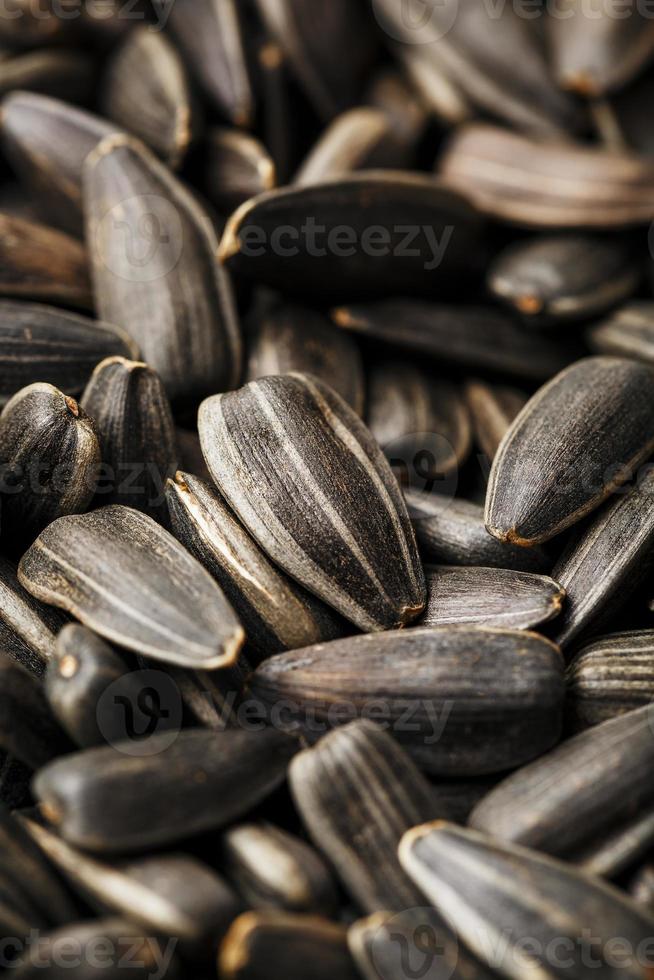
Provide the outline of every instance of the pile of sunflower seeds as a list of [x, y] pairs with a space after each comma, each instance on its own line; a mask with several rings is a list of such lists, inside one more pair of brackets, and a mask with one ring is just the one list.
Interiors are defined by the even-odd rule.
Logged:
[[5, 0], [0, 13], [0, 972], [21, 980], [186, 980], [650, 980], [654, 975], [654, 267], [654, 4], [631, 0]]

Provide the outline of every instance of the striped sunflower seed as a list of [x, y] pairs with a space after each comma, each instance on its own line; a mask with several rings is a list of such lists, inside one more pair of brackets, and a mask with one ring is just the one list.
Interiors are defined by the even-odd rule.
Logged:
[[199, 410], [199, 432], [207, 465], [223, 496], [264, 551], [286, 572], [360, 628], [368, 631], [409, 624], [424, 608], [425, 588], [413, 532], [399, 488], [373, 437], [351, 409], [327, 386], [308, 375], [292, 374], [255, 381], [236, 392], [207, 399]]
[[120, 746], [91, 749], [62, 757], [40, 770], [32, 784], [44, 814], [68, 843], [93, 852], [143, 851], [221, 827], [245, 814], [283, 783], [289, 760], [297, 749], [295, 739], [270, 728], [259, 731], [231, 730], [218, 733], [202, 729], [190, 729], [179, 733], [171, 745], [170, 732], [151, 736], [148, 742], [149, 755], [125, 755]]
[[582, 648], [568, 667], [566, 679], [567, 683], [567, 697], [566, 708], [572, 727], [576, 730], [584, 729], [651, 703], [654, 699], [654, 630], [640, 630], [611, 634], [595, 640]]
[[490, 385], [478, 379], [467, 381], [464, 390], [464, 395], [470, 415], [475, 440], [478, 446], [486, 455], [491, 463], [501, 442], [512, 423], [527, 401], [527, 397], [524, 393], [513, 388], [502, 386]]
[[249, 199], [271, 190], [276, 186], [277, 178], [275, 165], [265, 146], [256, 138], [239, 130], [213, 126], [209, 131], [205, 145], [205, 175], [206, 193], [213, 204], [222, 214], [229, 215]]
[[244, 633], [227, 599], [209, 574], [172, 536], [149, 517], [130, 508], [113, 505], [83, 516], [61, 518], [50, 525], [23, 556], [19, 568], [19, 580], [35, 597], [66, 610], [109, 641], [146, 656], [182, 666], [212, 669], [233, 664], [244, 639]]
[[630, 472], [651, 454], [654, 443], [654, 374], [648, 366], [619, 358], [593, 357], [576, 362], [549, 382], [528, 402], [507, 433], [495, 457], [488, 486], [485, 520], [489, 532], [499, 539], [527, 547], [546, 541], [572, 525], [593, 510], [630, 476]]
[[637, 301], [626, 304], [609, 317], [587, 330], [586, 336], [589, 346], [598, 353], [632, 358], [649, 363], [654, 362], [654, 302]]
[[44, 673], [46, 663], [55, 655], [56, 637], [65, 620], [59, 612], [37, 601], [23, 587], [18, 580], [15, 567], [5, 558], [0, 557], [0, 650], [39, 677]]
[[71, 744], [53, 716], [39, 681], [24, 668], [7, 657], [0, 655], [0, 747], [35, 771], [56, 756], [71, 750]]
[[557, 647], [536, 633], [475, 627], [448, 626], [352, 637], [278, 655], [260, 665], [248, 682], [252, 697], [270, 711], [281, 701], [285, 704], [284, 723], [314, 741], [328, 729], [358, 717], [365, 719], [376, 704], [380, 718], [423, 770], [455, 779], [504, 771], [534, 759], [553, 746], [560, 737], [564, 689], [563, 662]]
[[214, 257], [216, 242], [208, 220], [189, 193], [151, 153], [129, 137], [117, 136], [103, 141], [89, 157], [85, 169], [85, 198], [88, 238], [97, 309], [101, 317], [124, 327], [137, 343], [145, 360], [160, 376], [172, 401], [193, 400], [234, 385], [240, 373], [241, 341], [231, 286], [225, 272], [216, 265]]

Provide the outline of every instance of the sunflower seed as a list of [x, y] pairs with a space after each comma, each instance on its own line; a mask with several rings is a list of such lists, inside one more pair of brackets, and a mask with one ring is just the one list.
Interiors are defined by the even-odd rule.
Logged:
[[137, 342], [146, 361], [159, 373], [171, 399], [194, 399], [236, 383], [240, 369], [240, 338], [230, 283], [213, 258], [216, 245], [210, 224], [193, 199], [159, 161], [137, 143], [125, 136], [105, 140], [89, 158], [85, 170], [85, 194], [88, 236], [98, 312], [104, 319], [120, 323]]
[[425, 627], [433, 627], [451, 624], [472, 624], [518, 630], [534, 628], [558, 615], [565, 597], [565, 590], [556, 582], [545, 576], [500, 569], [474, 567], [464, 568], [453, 566], [427, 566], [425, 570], [429, 596], [426, 610], [418, 625]]
[[629, 891], [633, 898], [639, 905], [643, 905], [647, 907], [648, 911], [654, 912], [654, 867], [650, 860], [639, 869], [630, 882]]
[[566, 344], [541, 334], [531, 334], [503, 313], [490, 308], [447, 305], [407, 299], [392, 299], [368, 304], [358, 304], [333, 310], [332, 316], [337, 326], [376, 340], [395, 345], [403, 349], [429, 355], [446, 362], [470, 368], [505, 373], [526, 379], [543, 380], [560, 370], [577, 356], [579, 351], [575, 344]]
[[71, 750], [71, 745], [52, 714], [39, 681], [23, 667], [1, 654], [0, 659], [0, 747], [33, 769], [37, 769], [58, 755]]
[[[355, 414], [327, 385], [306, 375], [295, 374], [254, 381], [233, 394], [218, 395], [201, 403], [198, 428], [206, 461], [221, 493], [260, 546], [281, 568], [363, 630], [380, 630], [408, 623], [423, 611], [426, 592], [413, 532], [398, 485], [372, 436]], [[289, 478], [296, 490], [289, 496]]]
[[49, 384], [37, 383], [20, 390], [6, 405], [0, 416], [0, 462], [4, 468], [3, 516], [6, 529], [9, 522], [11, 535], [20, 541], [31, 540], [49, 523], [59, 516], [85, 511], [95, 491], [100, 461], [100, 449], [95, 424], [73, 399]]
[[64, 609], [109, 641], [156, 659], [183, 666], [211, 669], [234, 663], [245, 636], [225, 596], [201, 565], [167, 532], [146, 515], [124, 506], [110, 506], [81, 517], [62, 518], [50, 525], [23, 556], [19, 569], [20, 582], [37, 598]]
[[654, 374], [648, 366], [617, 358], [593, 357], [577, 362], [550, 381], [528, 402], [507, 433], [495, 457], [489, 481], [486, 505], [486, 527], [497, 539], [528, 547], [546, 541], [572, 525], [593, 510], [630, 476], [630, 471], [649, 456], [654, 446]]
[[59, 231], [21, 218], [0, 214], [0, 295], [68, 305], [88, 310], [93, 306], [86, 251], [78, 241]]
[[316, 747], [301, 752], [291, 763], [289, 779], [296, 805], [313, 842], [329, 859], [347, 890], [362, 909], [369, 912], [410, 908], [420, 904], [420, 896], [401, 869], [394, 856], [403, 831], [436, 814], [437, 800], [429, 785], [390, 736], [369, 721], [359, 721], [333, 732], [321, 740]]
[[282, 783], [289, 760], [296, 749], [295, 739], [269, 728], [260, 731], [230, 730], [218, 733], [202, 729], [181, 731], [171, 743], [171, 733], [156, 734], [148, 740], [148, 755], [128, 755], [119, 747], [104, 747], [64, 756], [39, 771], [32, 786], [46, 816], [69, 843], [94, 852], [109, 852], [146, 850], [225, 825], [246, 813]]
[[586, 335], [589, 346], [599, 353], [632, 358], [650, 363], [654, 362], [654, 302], [636, 301], [624, 306], [607, 319], [588, 329]]
[[39, 677], [43, 673], [47, 662], [55, 654], [56, 634], [65, 621], [58, 611], [49, 608], [36, 600], [19, 583], [14, 566], [4, 558], [0, 557], [0, 650]]
[[[363, 171], [306, 187], [280, 188], [244, 204], [229, 220], [218, 252], [221, 263], [234, 273], [287, 293], [339, 301], [359, 297], [372, 298], [396, 293], [433, 292], [440, 287], [449, 287], [468, 270], [478, 237], [479, 221], [467, 201], [461, 195], [443, 189], [435, 179], [407, 171]], [[278, 248], [280, 225], [288, 232]], [[406, 245], [408, 228], [414, 236], [410, 249]], [[289, 248], [294, 261], [289, 262]]]
[[25, 90], [42, 93], [73, 102], [85, 102], [94, 83], [95, 69], [92, 59], [82, 51], [47, 49], [44, 48], [15, 54], [0, 61], [0, 95], [5, 95], [17, 90]]
[[229, 215], [249, 199], [272, 189], [276, 186], [277, 178], [275, 165], [265, 146], [252, 136], [235, 129], [213, 127], [209, 132], [205, 146], [205, 169], [206, 191], [211, 201], [222, 214]]
[[527, 396], [515, 389], [502, 386], [492, 386], [476, 379], [467, 382], [464, 388], [464, 395], [471, 419], [474, 436], [477, 444], [491, 462], [506, 432], [527, 401]]
[[[404, 867], [458, 935], [497, 975], [523, 980], [524, 976], [574, 977], [584, 980], [597, 976], [645, 979], [649, 968], [641, 960], [654, 927], [654, 920], [620, 891], [564, 863], [526, 849], [507, 846], [482, 835], [441, 822], [419, 826], [404, 836], [400, 849], [400, 859]], [[620, 967], [616, 969], [611, 944], [619, 939], [621, 951]], [[560, 959], [560, 951], [565, 949], [565, 960]]]
[[256, 62], [260, 80], [260, 93], [263, 140], [274, 163], [277, 183], [281, 185], [290, 180], [296, 163], [296, 149], [297, 131], [293, 124], [295, 117], [295, 105], [291, 88], [287, 60], [280, 46], [269, 37], [264, 37], [257, 46], [256, 55]]
[[140, 138], [174, 170], [180, 166], [191, 142], [194, 124], [189, 83], [181, 59], [165, 34], [140, 26], [131, 31], [110, 61], [104, 77], [101, 99], [104, 114], [121, 128]]
[[445, 184], [468, 195], [481, 211], [503, 221], [534, 228], [609, 229], [649, 223], [654, 206], [654, 162], [634, 155], [614, 153], [592, 147], [561, 142], [542, 142], [485, 124], [474, 124], [459, 130], [438, 163], [437, 169]]
[[171, 409], [160, 378], [147, 364], [114, 357], [102, 361], [96, 368], [83, 393], [81, 404], [97, 424], [106, 479], [101, 480], [99, 491], [103, 504], [118, 502], [139, 509], [164, 522], [168, 516], [164, 491], [166, 480], [175, 472], [177, 461], [174, 424]]
[[4, 149], [15, 172], [38, 201], [44, 213], [53, 224], [74, 235], [79, 236], [83, 233], [82, 205], [82, 168], [87, 155], [103, 138], [116, 131], [116, 125], [62, 101], [31, 93], [14, 92], [3, 99], [0, 125]]
[[250, 908], [269, 909], [309, 914], [332, 914], [337, 907], [336, 886], [329, 870], [317, 852], [301, 839], [267, 823], [237, 824], [224, 834], [222, 845], [225, 870]]
[[[186, 716], [192, 726], [203, 726], [220, 732], [227, 727], [238, 727], [238, 713], [242, 700], [242, 693], [246, 677], [252, 672], [252, 667], [244, 655], [241, 653], [233, 666], [212, 671], [178, 668], [167, 665], [163, 668], [170, 676], [175, 686], [170, 693], [175, 693], [181, 698]], [[157, 719], [157, 727], [162, 726], [162, 720]], [[166, 722], [170, 726], [170, 716]]]
[[366, 92], [365, 102], [385, 112], [390, 119], [397, 137], [404, 145], [413, 146], [423, 134], [428, 124], [428, 115], [425, 105], [402, 72], [393, 68], [384, 68], [377, 73]]
[[461, 566], [476, 566], [502, 568], [535, 573], [549, 571], [553, 563], [541, 547], [526, 549], [493, 538], [485, 528], [483, 508], [464, 499], [454, 499], [410, 489], [405, 492], [406, 502], [423, 558], [430, 562]]
[[246, 379], [250, 381], [277, 374], [304, 372], [312, 374], [331, 386], [354, 410], [359, 416], [363, 416], [365, 401], [365, 378], [361, 356], [353, 339], [335, 329], [328, 319], [318, 312], [305, 307], [284, 303], [273, 308], [258, 319], [250, 334]]
[[309, 976], [314, 980], [361, 980], [347, 947], [347, 930], [343, 925], [315, 916], [296, 915], [282, 912], [263, 911], [247, 913], [236, 919], [222, 945], [219, 956], [220, 975], [226, 980], [264, 980], [269, 977], [272, 963], [276, 972], [287, 980], [305, 980]]
[[452, 384], [435, 380], [430, 373], [409, 362], [391, 360], [376, 363], [369, 375], [367, 421], [373, 435], [389, 457], [399, 454], [403, 459], [414, 459], [422, 453], [424, 464], [419, 471], [428, 480], [441, 478], [457, 470], [466, 460], [471, 449], [472, 435], [469, 415], [459, 390]]
[[556, 325], [597, 315], [631, 296], [641, 280], [641, 269], [627, 246], [615, 239], [573, 235], [569, 236], [542, 236], [512, 245], [499, 256], [490, 267], [487, 280], [490, 292], [499, 300], [522, 316], [525, 322], [537, 326]]
[[654, 841], [654, 804], [642, 808], [639, 814], [612, 829], [608, 829], [598, 840], [589, 842], [586, 848], [582, 846], [575, 855], [575, 862], [585, 871], [591, 874], [614, 879], [633, 866], [636, 861], [650, 852]]
[[252, 697], [270, 710], [283, 698], [285, 723], [312, 740], [330, 728], [357, 717], [365, 718], [373, 704], [378, 708], [379, 716], [420, 767], [433, 774], [457, 778], [499, 772], [519, 765], [547, 751], [560, 737], [564, 690], [563, 662], [555, 645], [534, 633], [476, 627], [448, 626], [352, 637], [279, 655], [261, 664], [248, 682]]
[[572, 727], [577, 730], [584, 729], [648, 704], [654, 700], [654, 631], [643, 630], [611, 634], [596, 640], [581, 649], [568, 668], [567, 675], [567, 710]]
[[338, 617], [273, 566], [259, 547], [225, 505], [217, 492], [202, 481], [188, 474], [178, 472], [174, 481], [169, 482], [166, 492], [173, 532], [185, 547], [207, 570], [223, 589], [244, 627], [249, 645], [260, 659], [285, 650], [321, 642], [342, 635], [343, 626]]
[[429, 50], [420, 45], [412, 46], [406, 44], [396, 46], [394, 50], [395, 56], [401, 64], [421, 100], [431, 113], [447, 127], [457, 126], [470, 120], [476, 113], [470, 101], [441, 64], [429, 56]]

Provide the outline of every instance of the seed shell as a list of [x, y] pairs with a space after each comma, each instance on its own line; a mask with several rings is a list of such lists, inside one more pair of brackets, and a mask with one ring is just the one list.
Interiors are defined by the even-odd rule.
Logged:
[[24, 667], [0, 654], [0, 747], [33, 769], [37, 769], [58, 755], [71, 750], [71, 744], [57, 723], [50, 709], [39, 680]]
[[0, 95], [7, 95], [17, 90], [25, 90], [41, 93], [72, 102], [84, 102], [95, 81], [95, 67], [92, 60], [87, 53], [75, 50], [39, 48], [35, 50], [4, 56], [0, 62]]
[[514, 420], [526, 403], [527, 397], [524, 393], [513, 388], [502, 386], [490, 385], [476, 378], [467, 382], [464, 388], [464, 395], [470, 415], [474, 435], [477, 445], [486, 455], [488, 459], [492, 461], [503, 438]]
[[146, 656], [182, 666], [212, 669], [233, 664], [244, 639], [242, 628], [221, 590], [196, 560], [176, 540], [149, 517], [130, 508], [113, 505], [83, 516], [62, 518], [49, 525], [23, 557], [19, 569], [20, 582], [36, 597], [67, 611], [109, 641]]
[[37, 676], [42, 675], [49, 659], [54, 656], [57, 633], [65, 621], [60, 613], [39, 602], [28, 593], [18, 581], [15, 568], [7, 559], [0, 557], [0, 650]]
[[385, 67], [376, 74], [366, 92], [365, 102], [373, 107], [380, 109], [388, 116], [398, 139], [405, 145], [413, 146], [425, 132], [429, 121], [427, 109], [424, 102], [401, 69], [392, 67]]
[[645, 301], [630, 302], [619, 309], [611, 316], [588, 329], [586, 335], [589, 346], [597, 353], [631, 358], [649, 363], [654, 363], [654, 303]]
[[222, 214], [229, 215], [249, 199], [271, 190], [276, 186], [277, 178], [275, 165], [264, 144], [252, 136], [239, 130], [222, 127], [213, 127], [208, 133], [205, 145], [205, 172], [206, 194]]
[[407, 624], [423, 610], [426, 592], [413, 532], [398, 485], [371, 434], [344, 401], [326, 385], [309, 375], [294, 374], [255, 381], [236, 392], [207, 399], [199, 409], [199, 432], [208, 467], [223, 496], [261, 547], [282, 569], [360, 628], [377, 631]]
[[595, 640], [582, 648], [568, 667], [567, 676], [567, 711], [572, 727], [576, 730], [584, 729], [648, 704], [654, 700], [654, 630], [639, 630], [612, 634]]
[[501, 540], [528, 547], [548, 540], [578, 521], [601, 504], [651, 452], [654, 445], [654, 374], [648, 366], [619, 358], [591, 357], [577, 362], [562, 372], [537, 392], [516, 418], [495, 456], [489, 482], [486, 503], [486, 525], [490, 533]]

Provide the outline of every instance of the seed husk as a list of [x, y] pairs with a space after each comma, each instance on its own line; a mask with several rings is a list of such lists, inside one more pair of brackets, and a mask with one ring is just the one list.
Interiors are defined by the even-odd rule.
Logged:
[[[265, 552], [286, 572], [361, 629], [378, 630], [407, 624], [422, 612], [425, 600], [424, 579], [409, 518], [398, 486], [387, 463], [369, 431], [340, 397], [315, 377], [293, 373], [252, 382], [235, 393], [214, 396], [202, 403], [199, 413], [199, 432], [207, 465], [224, 498]], [[295, 489], [289, 494], [289, 479]]]
[[39, 771], [32, 786], [45, 814], [68, 843], [96, 853], [144, 851], [226, 825], [247, 813], [283, 782], [289, 760], [297, 749], [295, 739], [271, 728], [256, 731], [231, 729], [218, 733], [203, 729], [190, 729], [179, 733], [171, 745], [170, 733], [156, 734], [148, 740], [150, 755], [126, 755], [119, 746], [98, 748], [62, 757]]
[[60, 516], [82, 512], [87, 508], [95, 492], [101, 455], [95, 424], [74, 400], [50, 384], [36, 383], [18, 391], [5, 406], [0, 417], [0, 461], [5, 468], [5, 494], [3, 498], [3, 528], [13, 539], [30, 542], [48, 524]]
[[575, 863], [591, 874], [614, 879], [633, 866], [635, 862], [650, 852], [654, 841], [654, 805], [644, 806], [638, 815], [617, 826], [614, 830], [609, 829], [600, 839], [588, 843], [587, 847], [582, 847], [575, 853]]
[[86, 310], [92, 309], [93, 303], [86, 251], [77, 240], [57, 230], [38, 223], [0, 213], [0, 294], [5, 296], [72, 306]]
[[240, 24], [239, 5], [233, 0], [221, 0], [220, 4], [211, 0], [176, 0], [169, 10], [169, 27], [192, 73], [215, 109], [232, 125], [247, 127], [252, 124], [255, 110], [254, 100]]
[[56, 756], [71, 750], [71, 744], [52, 714], [39, 680], [23, 667], [7, 657], [0, 655], [0, 747], [35, 771]]
[[38, 201], [45, 216], [57, 227], [79, 238], [83, 232], [82, 203], [82, 168], [87, 156], [103, 138], [116, 131], [116, 126], [108, 121], [62, 101], [33, 93], [13, 92], [3, 100], [0, 124], [3, 147], [16, 174]]
[[103, 504], [118, 503], [137, 508], [165, 524], [168, 515], [164, 491], [166, 480], [176, 471], [177, 455], [174, 423], [170, 405], [161, 380], [155, 371], [146, 364], [112, 356], [97, 365], [82, 395], [81, 406], [95, 420], [99, 436], [106, 479], [101, 480], [99, 498]]
[[309, 0], [290, 0], [283, 4], [270, 0], [257, 0], [257, 7], [269, 32], [284, 52], [290, 67], [318, 114], [327, 121], [356, 102], [360, 94], [366, 72], [374, 58], [376, 45], [363, 9], [345, 0], [332, 0], [328, 6], [318, 8]]
[[338, 906], [336, 886], [330, 871], [318, 853], [302, 839], [268, 823], [238, 824], [225, 832], [222, 841], [222, 858], [226, 874], [234, 884], [249, 908], [285, 911], [307, 914], [331, 915]]
[[138, 351], [133, 341], [118, 327], [64, 310], [35, 303], [0, 299], [0, 403], [4, 403], [19, 390], [46, 377], [65, 394], [75, 397], [80, 395], [93, 369], [100, 361], [109, 356], [138, 357]]
[[234, 664], [245, 635], [232, 609], [216, 583], [202, 567], [169, 533], [146, 515], [127, 507], [112, 505], [83, 516], [62, 518], [48, 526], [22, 558], [19, 568], [19, 581], [37, 598], [64, 609], [106, 639], [135, 652], [181, 666], [211, 669]]
[[504, 373], [531, 380], [545, 380], [575, 359], [579, 352], [574, 342], [566, 343], [541, 334], [530, 334], [519, 324], [502, 312], [491, 308], [458, 306], [411, 299], [391, 299], [368, 304], [362, 303], [332, 310], [333, 321], [341, 328], [408, 350], [432, 356], [444, 362], [478, 370]]
[[174, 481], [169, 481], [166, 492], [173, 533], [184, 546], [207, 570], [219, 584], [238, 615], [246, 634], [249, 647], [259, 660], [282, 651], [329, 640], [341, 635], [345, 624], [327, 607], [306, 592], [274, 566], [231, 512], [215, 489], [190, 474], [178, 472]]
[[492, 462], [501, 442], [513, 421], [526, 403], [527, 397], [524, 393], [513, 388], [488, 384], [478, 379], [467, 381], [464, 390], [464, 395], [470, 415], [475, 440], [478, 446]]
[[37, 676], [41, 676], [49, 659], [54, 656], [57, 634], [64, 622], [62, 615], [57, 611], [39, 602], [28, 593], [18, 581], [15, 567], [6, 559], [0, 556], [0, 650]]
[[654, 373], [649, 366], [619, 358], [592, 357], [580, 360], [559, 374], [536, 393], [520, 413], [507, 433], [495, 457], [488, 485], [485, 516], [487, 529], [498, 539], [527, 547], [546, 541], [577, 522], [597, 507], [629, 477], [633, 469], [649, 456], [654, 445]]
[[571, 726], [576, 730], [582, 730], [650, 703], [654, 700], [654, 630], [639, 630], [611, 634], [595, 640], [582, 648], [568, 667], [566, 679], [567, 683], [567, 697], [566, 708]]
[[[654, 928], [654, 920], [620, 891], [560, 861], [523, 848], [509, 846], [472, 831], [439, 821], [416, 828], [404, 836], [400, 849], [401, 862], [425, 894], [469, 948], [501, 976], [522, 980], [526, 976], [558, 977], [571, 976], [584, 980], [594, 976], [644, 979], [650, 970], [636, 958]], [[616, 968], [610, 949], [617, 936], [631, 951]], [[554, 949], [565, 948], [564, 968]], [[588, 957], [591, 933], [593, 953], [592, 964]]]
[[260, 665], [248, 682], [252, 697], [270, 711], [282, 698], [288, 706], [284, 722], [312, 740], [330, 728], [356, 717], [366, 718], [370, 704], [379, 705], [383, 720], [419, 766], [432, 774], [456, 778], [499, 772], [522, 764], [550, 749], [560, 737], [564, 691], [563, 662], [557, 647], [536, 633], [468, 626], [446, 626], [350, 637], [276, 656]]
[[296, 145], [297, 134], [293, 124], [295, 107], [289, 74], [288, 63], [280, 45], [269, 37], [264, 35], [256, 46], [256, 63], [260, 79], [260, 92], [263, 140], [274, 163], [278, 183], [282, 184], [290, 180], [296, 163]]
[[271, 911], [246, 912], [235, 920], [222, 945], [219, 956], [220, 975], [226, 980], [265, 980], [270, 976], [271, 964], [284, 980], [305, 980], [309, 976], [314, 980], [361, 980], [348, 950], [346, 926], [318, 917]]
[[229, 215], [249, 199], [271, 190], [276, 186], [277, 178], [275, 165], [265, 146], [256, 138], [239, 130], [222, 127], [213, 127], [208, 133], [205, 146], [205, 178], [207, 195], [222, 214]]
[[542, 142], [486, 124], [471, 124], [455, 133], [437, 166], [438, 173], [445, 184], [468, 195], [480, 211], [502, 221], [533, 228], [610, 229], [649, 224], [654, 207], [654, 161], [633, 154], [610, 152], [603, 149], [561, 142]]
[[489, 269], [487, 280], [491, 294], [522, 317], [525, 323], [539, 327], [553, 326], [594, 316], [604, 312], [632, 295], [640, 282], [642, 271], [629, 248], [619, 240], [579, 235], [559, 236], [553, 235], [533, 238], [510, 246], [498, 256]]
[[176, 50], [165, 35], [146, 26], [136, 26], [127, 36], [111, 59], [103, 80], [101, 99], [104, 114], [122, 129], [138, 137], [173, 169], [177, 169], [184, 159], [193, 135], [194, 123], [189, 82], [181, 59]]
[[336, 329], [323, 314], [309, 308], [287, 303], [274, 307], [259, 318], [250, 331], [248, 347], [249, 351], [246, 380], [250, 381], [273, 375], [300, 372], [310, 373], [331, 386], [354, 410], [359, 416], [363, 416], [365, 404], [365, 377], [361, 356], [354, 340]]
[[555, 633], [556, 641], [567, 649], [575, 639], [592, 629], [596, 630], [611, 616], [619, 611], [646, 575], [654, 550], [654, 514], [652, 510], [652, 495], [654, 491], [654, 467], [648, 467], [645, 473], [639, 473], [638, 480], [626, 493], [622, 491], [606, 503], [591, 523], [572, 539], [554, 567], [552, 575], [566, 589], [567, 601]]
[[420, 895], [400, 867], [395, 855], [401, 835], [412, 826], [436, 814], [438, 805], [435, 793], [403, 751], [388, 734], [369, 721], [358, 721], [332, 732], [319, 741], [317, 745], [298, 754], [290, 765], [289, 780], [295, 802], [311, 839], [330, 861], [346, 889], [360, 908], [369, 913], [384, 910], [398, 911], [420, 905]]
[[534, 628], [559, 615], [565, 596], [565, 590], [557, 582], [546, 576], [495, 568], [442, 566], [426, 566], [425, 571], [428, 589], [427, 607], [419, 622], [420, 627], [433, 627], [455, 624], [477, 625], [517, 630]]
[[74, 102], [84, 102], [94, 82], [95, 68], [92, 60], [86, 53], [74, 50], [41, 49], [13, 54], [0, 60], [0, 95], [5, 95], [17, 90], [27, 90]]
[[[469, 272], [470, 257], [478, 251], [479, 221], [464, 196], [443, 189], [433, 178], [410, 172], [370, 170], [335, 178], [310, 186], [277, 189], [245, 203], [228, 221], [219, 249], [219, 261], [237, 275], [281, 291], [334, 302], [407, 293], [433, 293], [441, 287], [450, 289], [453, 281]], [[279, 225], [290, 229], [281, 249], [275, 247]], [[411, 249], [404, 247], [408, 227], [417, 230]], [[371, 227], [378, 236], [381, 226], [384, 242], [380, 249], [378, 237], [370, 248]], [[316, 248], [310, 228], [320, 227]], [[288, 242], [292, 242], [293, 262], [288, 261]], [[347, 243], [337, 237], [346, 227]], [[338, 240], [336, 249], [324, 244]]]
[[651, 782], [648, 777], [654, 755], [654, 742], [651, 729], [651, 706], [645, 706], [591, 728], [575, 736], [507, 778], [491, 791], [474, 809], [470, 818], [471, 826], [500, 839], [530, 847], [574, 861], [602, 845], [605, 839], [630, 826], [654, 802]]
[[429, 119], [427, 109], [424, 102], [401, 70], [393, 67], [385, 67], [376, 74], [365, 95], [365, 103], [385, 112], [389, 118], [398, 139], [406, 145], [413, 146], [425, 132]]
[[654, 363], [654, 303], [645, 301], [636, 301], [626, 304], [606, 319], [588, 329], [586, 335], [589, 346], [597, 353], [631, 358], [649, 363]]
[[410, 489], [405, 491], [405, 498], [423, 560], [435, 563], [462, 566], [475, 566], [503, 568], [536, 573], [550, 571], [553, 562], [541, 547], [526, 549], [498, 540], [490, 535], [485, 527], [483, 507], [461, 498], [451, 499], [445, 496]]
[[[85, 170], [85, 199], [87, 210], [87, 230], [97, 309], [102, 318], [121, 324], [136, 341], [146, 362], [160, 375], [171, 400], [192, 400], [236, 384], [240, 370], [241, 346], [239, 329], [229, 277], [214, 262], [216, 243], [210, 223], [189, 193], [151, 153], [129, 137], [117, 136], [101, 143], [88, 160]], [[125, 222], [130, 233], [128, 248], [125, 241]], [[107, 220], [107, 215], [120, 215], [120, 221]], [[147, 257], [135, 265], [135, 255]], [[152, 249], [152, 234], [159, 237]]]
[[396, 45], [394, 53], [419, 97], [433, 115], [448, 127], [456, 126], [468, 121], [475, 116], [474, 108], [459, 86], [455, 84], [442, 65], [429, 56], [429, 50], [423, 50], [423, 45]]
[[406, 460], [413, 460], [423, 453], [424, 461], [419, 473], [428, 480], [449, 475], [465, 463], [472, 445], [472, 433], [469, 415], [459, 389], [454, 385], [434, 378], [430, 372], [413, 363], [397, 360], [377, 362], [368, 375], [368, 399], [367, 422], [372, 433], [390, 460], [398, 456]]

